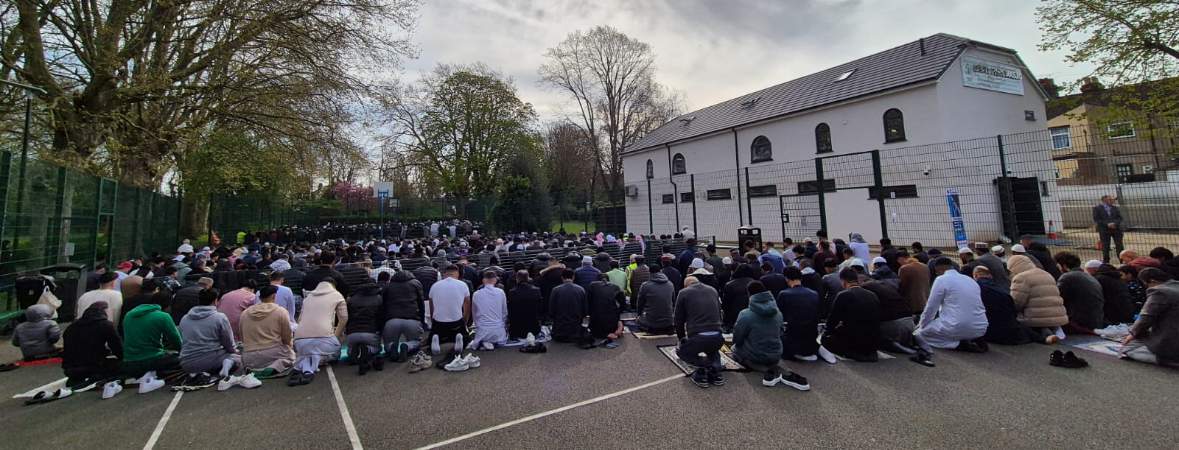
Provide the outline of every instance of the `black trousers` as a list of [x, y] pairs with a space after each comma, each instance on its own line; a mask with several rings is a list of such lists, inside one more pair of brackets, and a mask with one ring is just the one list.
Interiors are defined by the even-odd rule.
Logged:
[[1116, 248], [1116, 251], [1118, 255], [1124, 250], [1123, 241], [1123, 232], [1119, 231], [1115, 232], [1103, 231], [1099, 232], [1100, 241], [1102, 246], [1103, 262], [1110, 263], [1111, 237]]
[[[719, 371], [725, 370], [720, 357], [720, 350], [724, 343], [724, 339], [718, 331], [715, 335], [696, 335], [688, 338], [682, 342], [676, 352], [678, 357], [685, 362], [697, 367], [706, 367], [710, 365]], [[705, 353], [705, 359], [699, 356], [700, 353]]]

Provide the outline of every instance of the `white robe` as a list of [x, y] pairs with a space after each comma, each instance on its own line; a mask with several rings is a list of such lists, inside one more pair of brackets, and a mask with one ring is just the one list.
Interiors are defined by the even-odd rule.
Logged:
[[484, 286], [475, 292], [472, 297], [472, 305], [473, 321], [476, 328], [473, 344], [488, 342], [495, 344], [504, 344], [509, 338], [506, 330], [507, 310], [506, 296], [502, 289], [492, 286]]
[[913, 333], [921, 336], [931, 347], [952, 349], [958, 346], [960, 340], [972, 340], [983, 336], [987, 330], [988, 324], [981, 298], [980, 289], [976, 281], [951, 269], [935, 279], [926, 307], [921, 316], [918, 329]]

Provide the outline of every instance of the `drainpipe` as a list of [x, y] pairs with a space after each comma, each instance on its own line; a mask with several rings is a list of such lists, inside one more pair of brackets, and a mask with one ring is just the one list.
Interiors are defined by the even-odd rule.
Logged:
[[734, 142], [735, 170], [737, 174], [737, 203], [739, 210], [738, 218], [739, 217], [740, 226], [744, 226], [743, 215], [743, 211], [741, 201], [741, 190], [739, 161], [740, 161], [738, 137], [735, 126], [731, 130], [733, 134]]
[[670, 144], [665, 144], [668, 159], [669, 169], [669, 179], [673, 187], [673, 202], [675, 209], [675, 220], [676, 224], [674, 230], [671, 234], [679, 233], [680, 228], [679, 207], [678, 209], [679, 201], [678, 185], [674, 181], [674, 174], [672, 156], [670, 148]]

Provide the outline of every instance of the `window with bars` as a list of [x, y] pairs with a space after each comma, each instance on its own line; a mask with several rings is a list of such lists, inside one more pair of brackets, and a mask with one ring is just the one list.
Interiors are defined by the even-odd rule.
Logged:
[[815, 131], [816, 153], [820, 154], [833, 152], [830, 126], [825, 123], [821, 123], [816, 126]]
[[903, 113], [898, 109], [893, 108], [888, 110], [884, 113], [883, 120], [885, 135], [885, 143], [901, 142], [906, 140], [905, 128], [904, 124]]

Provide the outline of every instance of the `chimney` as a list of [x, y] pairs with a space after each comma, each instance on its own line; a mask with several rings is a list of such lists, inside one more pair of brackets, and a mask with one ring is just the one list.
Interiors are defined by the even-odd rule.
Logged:
[[1060, 87], [1054, 83], [1054, 79], [1050, 78], [1043, 78], [1038, 80], [1038, 82], [1049, 98], [1050, 99], [1054, 99], [1059, 98], [1060, 94]]
[[1082, 84], [1079, 90], [1083, 93], [1087, 93], [1100, 91], [1104, 89], [1103, 85], [1098, 78], [1094, 77], [1086, 77], [1082, 79]]
[[920, 55], [922, 56], [926, 56], [925, 42], [924, 38], [920, 38], [919, 41]]

